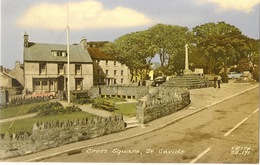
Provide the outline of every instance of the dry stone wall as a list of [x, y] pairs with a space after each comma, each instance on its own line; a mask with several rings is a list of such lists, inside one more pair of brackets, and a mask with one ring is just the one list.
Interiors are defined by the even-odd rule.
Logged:
[[11, 157], [23, 155], [32, 153], [40, 151], [70, 143], [97, 137], [125, 130], [125, 125], [122, 114], [109, 117], [105, 118], [104, 117], [86, 118], [64, 121], [57, 121], [42, 123], [35, 123], [33, 127], [32, 134], [30, 135], [27, 133], [11, 134], [7, 133], [1, 136], [0, 141], [0, 147], [1, 145], [0, 154], [0, 159]]
[[188, 89], [186, 88], [177, 88], [169, 87], [161, 85], [159, 88], [152, 88], [152, 89], [147, 95], [142, 98], [138, 100], [137, 109], [137, 119], [138, 119], [140, 123], [147, 123], [151, 121], [173, 113], [189, 105], [190, 101], [190, 93]]
[[92, 98], [105, 97], [118, 97], [125, 98], [138, 99], [142, 97], [147, 94], [149, 90], [149, 86], [145, 86], [129, 85], [114, 85], [106, 86], [108, 85], [104, 85], [100, 86], [94, 86], [90, 89], [89, 94]]

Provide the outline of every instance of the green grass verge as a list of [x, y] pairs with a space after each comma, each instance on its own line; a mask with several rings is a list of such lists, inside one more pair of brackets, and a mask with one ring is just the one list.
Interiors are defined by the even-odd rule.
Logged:
[[98, 98], [93, 100], [96, 101], [107, 101], [116, 103], [119, 102], [123, 102], [127, 101], [123, 98], [113, 97], [109, 98]]
[[136, 103], [126, 103], [122, 104], [117, 104], [114, 106], [120, 110], [116, 110], [113, 112], [118, 113], [129, 117], [133, 117], [136, 116]]
[[41, 117], [34, 117], [25, 119], [17, 120], [14, 123], [11, 128], [12, 129], [8, 129], [12, 123], [12, 122], [1, 123], [0, 126], [0, 133], [6, 133], [8, 130], [9, 132], [9, 133], [28, 132], [32, 132], [33, 125], [37, 122], [46, 122], [59, 120], [60, 121], [64, 121], [81, 118], [86, 118], [95, 117], [94, 115], [84, 112], [74, 112], [74, 113], [58, 115], [53, 115]]
[[9, 107], [2, 109], [0, 109], [0, 119], [2, 119], [14, 117], [27, 114], [28, 110], [32, 107], [46, 103], [47, 102], [37, 102], [33, 103], [21, 105]]

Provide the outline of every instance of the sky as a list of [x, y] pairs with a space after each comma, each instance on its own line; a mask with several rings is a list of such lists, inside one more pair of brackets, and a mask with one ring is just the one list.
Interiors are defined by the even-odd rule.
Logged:
[[82, 37], [86, 37], [87, 41], [113, 41], [122, 35], [136, 31], [145, 30], [158, 23], [168, 24], [188, 27], [191, 31], [193, 27], [210, 22], [216, 22], [224, 21], [229, 24], [233, 25], [240, 29], [242, 33], [251, 38], [259, 39], [259, 12], [260, 0], [1, 0], [1, 59], [0, 64], [9, 69], [13, 69], [15, 65], [15, 61], [23, 62], [23, 36], [26, 31], [29, 36], [29, 42], [61, 44], [66, 44], [66, 33], [65, 29], [69, 24], [70, 32], [70, 44], [79, 43]]

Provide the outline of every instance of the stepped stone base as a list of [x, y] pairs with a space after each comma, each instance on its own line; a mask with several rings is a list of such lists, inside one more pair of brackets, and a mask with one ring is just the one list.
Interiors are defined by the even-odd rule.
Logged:
[[183, 70], [184, 75], [194, 75], [195, 73], [188, 69], [189, 70]]
[[202, 88], [203, 88], [207, 87], [212, 86], [212, 82], [207, 79], [204, 77], [197, 74], [191, 73], [193, 74], [186, 74], [182, 76], [174, 78], [171, 80], [165, 83], [166, 86], [179, 87], [185, 87], [189, 89]]

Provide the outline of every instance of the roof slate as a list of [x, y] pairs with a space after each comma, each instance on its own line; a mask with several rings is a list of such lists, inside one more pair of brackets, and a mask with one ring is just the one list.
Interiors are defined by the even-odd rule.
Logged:
[[105, 54], [101, 52], [100, 52], [98, 48], [90, 47], [87, 48], [87, 49], [89, 53], [92, 58], [92, 59], [105, 60], [114, 60], [116, 59], [112, 56], [107, 54]]
[[[24, 48], [24, 61], [34, 61], [53, 62], [67, 62], [67, 57], [55, 56], [50, 53], [54, 50], [63, 51], [67, 51], [67, 45], [56, 44], [36, 43], [30, 43], [30, 46]], [[70, 62], [90, 63], [92, 63], [93, 62], [88, 51], [84, 50], [81, 45], [70, 45]]]

